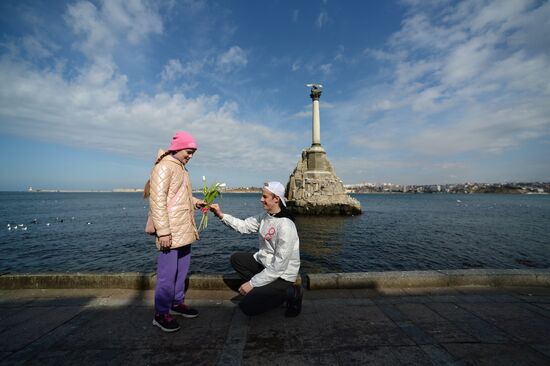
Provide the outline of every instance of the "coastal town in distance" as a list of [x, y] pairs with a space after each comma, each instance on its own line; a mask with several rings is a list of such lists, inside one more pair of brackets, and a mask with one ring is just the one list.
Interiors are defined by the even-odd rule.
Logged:
[[[427, 185], [407, 185], [387, 183], [370, 183], [369, 182], [354, 184], [345, 184], [346, 193], [431, 193], [465, 194], [486, 193], [515, 194], [550, 194], [550, 182], [534, 182], [478, 183], [441, 184]], [[111, 190], [81, 190], [59, 189], [47, 189], [28, 187], [26, 192], [142, 192], [143, 188], [115, 188]], [[222, 193], [256, 193], [261, 191], [261, 187], [255, 187], [225, 187], [221, 189]], [[194, 191], [200, 194], [201, 190], [198, 189]]]

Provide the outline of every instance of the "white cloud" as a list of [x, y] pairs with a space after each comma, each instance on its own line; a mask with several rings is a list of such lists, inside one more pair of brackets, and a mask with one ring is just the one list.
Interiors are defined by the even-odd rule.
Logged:
[[497, 25], [500, 23], [514, 22], [514, 19], [517, 15], [522, 13], [534, 4], [534, 1], [500, 0], [488, 4], [481, 9], [473, 18], [471, 22], [471, 27], [473, 31], [481, 31], [486, 28]]
[[100, 51], [105, 50], [110, 51], [116, 43], [116, 39], [105, 23], [101, 21], [98, 11], [94, 4], [82, 1], [69, 6], [66, 18], [68, 23], [76, 34], [84, 34], [85, 40], [80, 46], [82, 51], [89, 56], [93, 55], [93, 51]]
[[345, 61], [344, 53], [345, 49], [346, 48], [342, 45], [339, 45], [335, 56], [334, 59], [336, 61]]
[[550, 107], [541, 108], [537, 105], [539, 101], [527, 102], [521, 105], [511, 105], [507, 107], [500, 105], [493, 110], [482, 105], [469, 108], [466, 114], [455, 123], [442, 126], [432, 126], [423, 130], [416, 136], [412, 144], [416, 149], [428, 154], [454, 154], [472, 151], [495, 153], [500, 153], [504, 150], [516, 147], [534, 138], [543, 136], [548, 133], [549, 122], [547, 117], [550, 112]]
[[290, 117], [291, 119], [302, 120], [302, 119], [311, 118], [312, 113], [311, 110], [311, 106], [309, 109], [305, 109], [302, 111], [298, 112], [294, 114]]
[[69, 5], [65, 19], [75, 33], [84, 36], [84, 40], [78, 47], [89, 57], [93, 59], [99, 53], [100, 55], [109, 54], [121, 38], [134, 45], [139, 43], [150, 34], [161, 34], [163, 30], [163, 24], [157, 11], [139, 0], [125, 1], [119, 0], [104, 1], [99, 9], [93, 3], [86, 1], [82, 1]]
[[180, 61], [176, 59], [172, 59], [168, 61], [168, 62], [164, 67], [163, 72], [162, 70], [161, 78], [162, 82], [172, 81], [178, 78], [182, 75], [183, 75], [183, 67]]
[[25, 36], [22, 40], [22, 48], [32, 57], [30, 58], [43, 59], [48, 58], [52, 56], [54, 51], [51, 49], [56, 47], [52, 44], [48, 44], [43, 40], [41, 40], [35, 36]]
[[[366, 49], [365, 53], [393, 67], [393, 83], [368, 85], [356, 93], [356, 98], [338, 106], [334, 118], [343, 124], [357, 126], [352, 141], [365, 144], [375, 149], [384, 148], [406, 149], [415, 154], [444, 155], [468, 152], [499, 154], [505, 151], [523, 146], [530, 140], [547, 136], [550, 132], [550, 58], [549, 47], [532, 48], [526, 35], [542, 32], [548, 28], [548, 21], [534, 23], [549, 12], [548, 2], [539, 6], [532, 1], [490, 2], [481, 4], [475, 1], [465, 1], [452, 6], [439, 7], [436, 3], [426, 8], [424, 4], [411, 8], [401, 30], [391, 37], [387, 49], [379, 50]], [[369, 121], [369, 126], [376, 124], [381, 130], [369, 133], [356, 122], [358, 118], [362, 121]], [[368, 108], [361, 107], [366, 99], [370, 102]]]
[[105, 21], [110, 27], [115, 29], [121, 34], [125, 34], [129, 43], [136, 44], [140, 42], [150, 34], [161, 34], [163, 30], [163, 26], [162, 21], [157, 11], [146, 3], [139, 0], [133, 0], [129, 1], [123, 0], [108, 0], [103, 3], [102, 12], [102, 16]]
[[472, 78], [478, 77], [481, 73], [488, 69], [491, 64], [495, 56], [494, 51], [481, 39], [484, 37], [476, 37], [458, 46], [450, 51], [444, 69], [442, 70], [444, 79], [443, 81], [452, 85], [465, 82]]
[[[25, 45], [32, 47], [40, 57], [59, 57], [52, 60], [53, 67], [41, 67], [33, 64], [15, 43], [9, 47], [13, 51], [0, 56], [0, 85], [11, 87], [0, 88], [0, 133], [54, 143], [115, 153], [152, 160], [158, 148], [165, 147], [174, 131], [184, 129], [194, 134], [200, 144], [200, 153], [193, 159], [201, 169], [214, 168], [221, 170], [237, 166], [241, 169], [272, 176], [290, 170], [297, 159], [290, 145], [295, 138], [294, 133], [271, 129], [254, 120], [240, 120], [238, 104], [230, 101], [221, 101], [219, 95], [203, 94], [190, 97], [181, 92], [169, 93], [162, 91], [162, 82], [177, 81], [183, 77], [197, 75], [206, 65], [226, 72], [248, 64], [246, 51], [235, 45], [218, 57], [186, 62], [176, 58], [169, 58], [159, 74], [160, 92], [136, 94], [130, 90], [128, 77], [119, 69], [112, 56], [114, 50], [127, 44], [142, 45], [148, 35], [162, 32], [163, 27], [155, 10], [138, 1], [102, 3], [97, 7], [89, 2], [82, 1], [68, 7], [65, 18], [72, 31], [82, 38], [73, 46], [89, 58], [80, 64], [62, 62], [59, 54], [49, 53], [47, 48], [41, 49], [31, 38]], [[270, 164], [266, 164], [265, 156], [269, 156]]]
[[405, 56], [403, 55], [395, 52], [391, 52], [379, 49], [375, 49], [369, 48], [368, 47], [363, 50], [363, 54], [368, 57], [370, 57], [376, 60], [381, 61], [389, 61], [396, 62], [400, 60]]
[[323, 11], [321, 12], [320, 12], [316, 20], [316, 24], [319, 29], [323, 28], [329, 21], [329, 17], [327, 12]]
[[332, 70], [332, 64], [328, 63], [329, 64], [323, 64], [319, 66], [319, 70], [323, 73], [324, 76], [327, 76], [331, 74]]
[[[381, 63], [381, 73], [367, 83], [357, 82], [345, 101], [335, 103], [335, 108], [322, 113], [322, 120], [333, 121], [330, 127], [331, 141], [347, 147], [348, 159], [334, 162], [341, 176], [356, 181], [372, 176], [408, 183], [456, 182], [466, 179], [483, 180], [514, 179], [526, 174], [530, 177], [549, 177], [548, 164], [536, 171], [529, 166], [513, 168], [509, 156], [514, 153], [516, 159], [531, 159], [535, 154], [532, 146], [541, 147], [550, 135], [550, 38], [540, 36], [549, 32], [550, 4], [528, 1], [506, 2], [494, 1], [465, 1], [454, 3], [411, 1], [400, 30], [390, 37], [386, 46], [380, 49], [365, 48], [362, 54]], [[511, 171], [502, 171], [502, 166], [511, 166]], [[474, 160], [465, 160], [465, 156], [475, 156]]]
[[452, 170], [454, 171], [460, 169], [464, 169], [466, 166], [467, 165], [463, 162], [442, 162], [440, 163], [434, 164], [434, 167], [446, 170]]
[[178, 59], [171, 59], [165, 65], [161, 74], [161, 82], [167, 82], [176, 80], [184, 76], [192, 76], [196, 75], [202, 71], [206, 65], [205, 62], [200, 61], [196, 60], [189, 62], [183, 63]]
[[434, 73], [438, 72], [441, 65], [441, 61], [419, 59], [421, 60], [404, 60], [397, 63], [395, 70], [396, 84], [398, 85], [407, 86], [421, 79], [433, 77]]
[[299, 14], [299, 10], [298, 9], [294, 9], [292, 15], [292, 21], [293, 23], [297, 23], [298, 21]]
[[525, 16], [512, 18], [509, 24], [509, 27], [514, 28], [518, 28], [522, 30], [521, 32], [515, 32], [509, 35], [508, 40], [509, 44], [513, 46], [520, 47], [528, 51], [536, 52], [539, 50], [546, 50], [550, 49], [550, 37], [547, 36], [550, 34], [550, 22], [547, 20], [550, 19], [550, 2], [547, 1], [540, 6], [536, 12], [532, 12], [529, 16]]
[[[341, 154], [332, 161], [341, 177], [354, 177], [361, 172], [361, 180], [376, 172], [390, 180], [396, 180], [386, 169], [416, 174], [423, 167], [436, 177], [438, 168], [447, 178], [452, 170], [472, 169], [456, 156], [498, 157], [511, 151], [523, 153], [533, 141], [548, 143], [550, 132], [550, 37], [550, 2], [526, 1], [471, 1], [451, 2], [406, 0], [407, 7], [401, 27], [381, 49], [364, 48], [363, 55], [380, 62], [381, 75], [358, 75], [348, 87], [328, 93], [321, 102], [323, 132], [340, 146], [330, 152]], [[220, 50], [220, 44], [230, 45], [232, 34], [220, 30], [224, 42], [210, 44], [209, 32], [224, 22], [205, 21], [196, 45], [159, 55], [152, 71], [157, 80], [141, 80], [119, 68], [126, 67], [119, 56], [129, 45], [144, 52], [135, 52], [141, 56], [150, 51], [148, 40], [154, 35], [162, 35], [164, 28], [156, 3], [137, 1], [80, 1], [68, 6], [65, 20], [77, 37], [73, 48], [86, 56], [76, 63], [56, 44], [36, 32], [18, 39], [7, 38], [2, 45], [6, 51], [0, 58], [0, 133], [152, 159], [157, 147], [163, 147], [176, 129], [189, 129], [197, 138], [201, 146], [195, 160], [200, 167], [238, 167], [256, 172], [288, 171], [298, 159], [288, 151], [298, 152], [291, 142], [307, 133], [265, 127], [277, 125], [278, 120], [298, 119], [310, 124], [311, 104], [305, 103], [294, 116], [284, 112], [261, 115], [262, 121], [240, 118], [239, 107], [248, 115], [255, 115], [251, 101], [260, 99], [255, 88], [242, 93], [249, 81], [243, 81], [223, 97], [209, 92], [201, 83], [222, 86], [230, 79], [230, 73], [251, 63], [249, 52], [236, 45]], [[284, 65], [297, 78], [315, 75], [334, 80], [354, 48], [341, 46], [316, 62], [304, 63], [300, 55], [282, 56], [276, 65]], [[316, 18], [319, 29], [331, 22], [325, 11]], [[154, 86], [136, 96], [135, 84]], [[348, 149], [357, 155], [343, 157]], [[176, 92], [165, 92], [164, 88], [173, 87]], [[191, 90], [200, 94], [187, 94], [181, 90]], [[264, 164], [267, 155], [273, 164]], [[346, 99], [338, 103], [338, 93]], [[199, 86], [187, 89], [185, 83]], [[292, 15], [298, 21], [298, 11]], [[465, 172], [453, 172], [463, 177]]]
[[[0, 132], [23, 137], [147, 158], [166, 143], [174, 131], [184, 129], [191, 131], [201, 144], [201, 152], [196, 159], [203, 166], [238, 166], [263, 171], [273, 168], [264, 166], [264, 157], [268, 155], [273, 163], [283, 168], [295, 159], [284, 147], [284, 141], [292, 141], [292, 135], [279, 131], [274, 131], [257, 123], [241, 121], [235, 116], [239, 108], [233, 103], [220, 103], [218, 95], [189, 98], [182, 94], [159, 93], [151, 96], [141, 95], [133, 99], [125, 98], [127, 81], [125, 76], [117, 74], [109, 64], [84, 69], [79, 77], [71, 81], [65, 80], [61, 74], [53, 71], [39, 71], [27, 65], [3, 59], [0, 65], [0, 85], [13, 85], [14, 89], [0, 88], [0, 117], [3, 121]], [[231, 145], [231, 151], [226, 150]]]
[[238, 46], [234, 46], [220, 56], [219, 55], [218, 64], [219, 67], [225, 70], [230, 70], [241, 67], [246, 66], [248, 62], [247, 56], [244, 50], [243, 50]]
[[352, 136], [350, 140], [350, 144], [357, 147], [376, 150], [387, 150], [391, 149], [395, 147], [393, 143], [389, 143], [389, 139], [387, 138], [385, 139], [373, 138], [366, 136]]

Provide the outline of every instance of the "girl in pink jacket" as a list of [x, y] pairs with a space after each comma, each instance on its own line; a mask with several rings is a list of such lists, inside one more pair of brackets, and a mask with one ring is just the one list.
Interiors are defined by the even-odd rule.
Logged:
[[158, 249], [157, 274], [155, 293], [155, 315], [152, 324], [167, 332], [173, 332], [180, 329], [179, 324], [172, 315], [178, 315], [190, 318], [198, 317], [198, 311], [184, 304], [184, 287], [190, 264], [191, 254], [191, 243], [199, 239], [193, 213], [196, 208], [204, 207], [206, 203], [193, 197], [191, 184], [188, 173], [185, 167], [197, 150], [197, 145], [193, 136], [186, 132], [180, 131], [175, 134], [169, 147], [166, 152], [160, 151], [148, 183], [144, 191], [144, 196], [149, 197], [150, 213], [156, 232], [156, 244]]

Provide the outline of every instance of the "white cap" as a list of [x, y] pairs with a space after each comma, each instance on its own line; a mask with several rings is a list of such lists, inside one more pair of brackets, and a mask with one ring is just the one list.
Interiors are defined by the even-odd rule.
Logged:
[[272, 182], [264, 183], [264, 188], [279, 197], [283, 205], [286, 207], [285, 196], [285, 189], [283, 185], [279, 182], [276, 181]]

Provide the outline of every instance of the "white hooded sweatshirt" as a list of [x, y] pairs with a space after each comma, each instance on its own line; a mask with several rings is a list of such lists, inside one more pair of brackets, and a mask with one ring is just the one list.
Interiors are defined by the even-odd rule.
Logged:
[[246, 234], [257, 232], [259, 233], [259, 251], [254, 254], [254, 258], [265, 267], [264, 270], [254, 276], [250, 281], [253, 287], [260, 287], [268, 284], [274, 281], [279, 277], [290, 282], [295, 282], [300, 268], [299, 238], [296, 227], [293, 221], [287, 217], [276, 217], [264, 212], [264, 213], [242, 220], [225, 213], [221, 222], [241, 233]]

